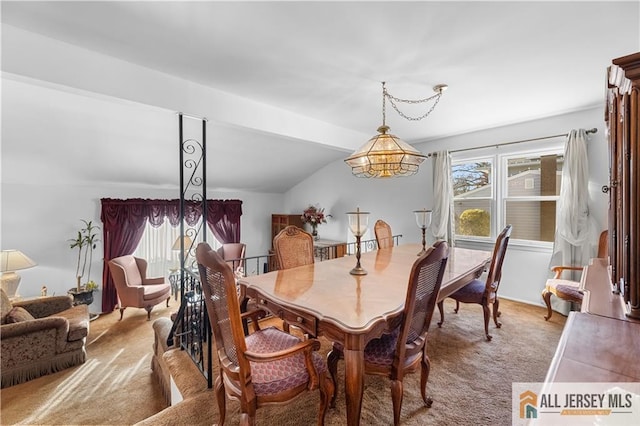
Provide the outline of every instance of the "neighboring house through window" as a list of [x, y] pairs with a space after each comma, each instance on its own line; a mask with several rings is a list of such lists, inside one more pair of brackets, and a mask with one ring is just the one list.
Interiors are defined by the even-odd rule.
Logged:
[[553, 147], [545, 150], [507, 153], [472, 157], [467, 152], [465, 158], [452, 156], [452, 175], [454, 195], [454, 214], [456, 239], [462, 239], [482, 241], [492, 241], [507, 224], [513, 224], [512, 241], [544, 247], [551, 247], [554, 240], [557, 201], [559, 196], [564, 159], [562, 147]]

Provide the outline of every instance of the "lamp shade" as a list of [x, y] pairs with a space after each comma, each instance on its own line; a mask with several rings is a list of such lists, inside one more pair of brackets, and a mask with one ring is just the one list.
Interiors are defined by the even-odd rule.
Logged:
[[349, 225], [350, 230], [354, 236], [358, 237], [362, 237], [367, 231], [368, 227], [368, 222], [370, 213], [361, 211], [360, 212], [359, 208], [354, 212], [347, 212]]
[[[182, 237], [178, 237], [175, 241], [172, 247], [172, 250], [177, 251], [181, 250], [184, 247], [185, 250], [189, 250], [192, 244], [192, 241], [190, 237], [186, 235]], [[183, 242], [183, 246], [182, 245], [181, 247], [181, 242]]]
[[19, 297], [18, 290], [21, 278], [15, 271], [30, 268], [38, 265], [33, 260], [18, 250], [3, 250], [0, 254], [0, 272], [2, 272], [2, 276], [0, 278], [0, 286], [5, 292], [9, 298]]
[[0, 272], [4, 272], [15, 271], [29, 268], [33, 267], [38, 264], [20, 251], [18, 250], [3, 250], [0, 254]]
[[418, 210], [414, 211], [417, 226], [422, 229], [426, 229], [430, 224], [431, 222], [432, 210], [422, 209], [423, 210]]
[[417, 173], [419, 166], [427, 157], [396, 136], [388, 133], [390, 127], [383, 125], [378, 128], [379, 134], [373, 137], [344, 161], [352, 168], [352, 173], [358, 177], [368, 177], [379, 178], [401, 176], [409, 176]]

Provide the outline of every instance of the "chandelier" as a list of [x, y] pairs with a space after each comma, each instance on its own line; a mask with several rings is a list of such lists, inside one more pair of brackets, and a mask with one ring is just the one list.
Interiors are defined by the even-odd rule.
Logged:
[[[429, 115], [438, 103], [444, 91], [448, 86], [442, 83], [433, 87], [436, 94], [424, 99], [414, 100], [400, 99], [389, 94], [386, 89], [385, 82], [382, 82], [383, 93], [382, 106], [382, 124], [377, 130], [379, 134], [373, 137], [344, 161], [352, 168], [352, 172], [356, 177], [379, 178], [414, 175], [418, 170], [419, 166], [427, 157], [411, 146], [396, 136], [388, 133], [390, 129], [386, 124], [386, 102], [387, 98], [399, 115], [408, 120], [413, 121], [421, 120]], [[397, 103], [417, 104], [430, 102], [434, 102], [424, 115], [414, 117], [408, 116], [399, 110]]]

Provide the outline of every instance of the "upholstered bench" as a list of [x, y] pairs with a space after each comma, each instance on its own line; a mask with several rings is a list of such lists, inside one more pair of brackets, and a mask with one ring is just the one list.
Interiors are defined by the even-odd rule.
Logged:
[[[186, 351], [167, 345], [167, 341], [173, 322], [168, 318], [162, 317], [153, 322], [154, 337], [153, 352], [151, 367], [154, 376], [160, 385], [168, 407], [154, 415], [136, 424], [140, 425], [173, 425], [177, 422], [184, 424], [196, 424], [203, 407], [211, 405], [215, 398], [212, 394], [212, 389], [208, 389], [206, 380]], [[192, 416], [193, 422], [189, 421]]]
[[167, 405], [172, 405], [197, 393], [207, 390], [207, 382], [187, 352], [167, 345], [167, 339], [173, 324], [171, 319], [162, 317], [153, 322], [154, 340], [151, 367], [154, 376], [160, 385]]

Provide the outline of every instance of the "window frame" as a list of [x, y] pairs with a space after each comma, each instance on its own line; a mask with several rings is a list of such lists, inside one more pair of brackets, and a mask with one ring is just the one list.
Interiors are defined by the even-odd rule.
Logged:
[[[454, 228], [454, 240], [461, 240], [479, 242], [487, 242], [492, 241], [496, 238], [493, 236], [494, 230], [494, 222], [497, 211], [497, 207], [495, 201], [497, 196], [498, 184], [496, 177], [496, 162], [495, 156], [487, 155], [480, 156], [475, 156], [458, 160], [454, 160], [453, 155], [451, 162], [452, 170], [455, 164], [462, 164], [476, 162], [487, 162], [491, 164], [491, 169], [490, 174], [489, 185], [491, 189], [491, 193], [489, 197], [474, 197], [475, 200], [489, 200], [491, 210], [490, 223], [490, 232], [488, 237], [479, 236], [463, 235], [457, 234], [457, 227]], [[450, 220], [455, 221], [455, 216]], [[454, 195], [453, 203], [455, 203], [455, 197]], [[451, 211], [455, 211], [455, 207]]]
[[[557, 155], [564, 156], [564, 140], [554, 142], [535, 147], [523, 148], [519, 147], [506, 149], [497, 146], [492, 150], [499, 149], [501, 152], [488, 153], [486, 149], [469, 150], [463, 153], [451, 152], [451, 161], [452, 167], [456, 164], [485, 161], [490, 161], [492, 165], [492, 179], [496, 188], [492, 191], [491, 207], [490, 236], [484, 237], [461, 235], [455, 230], [453, 238], [455, 242], [468, 243], [489, 243], [493, 244], [498, 234], [505, 226], [507, 202], [534, 201], [559, 201], [559, 195], [553, 196], [508, 196], [507, 182], [508, 176], [508, 163], [510, 159], [528, 156], [541, 157], [545, 155]], [[536, 251], [547, 251], [553, 249], [553, 242], [510, 238], [510, 245], [518, 246]]]

